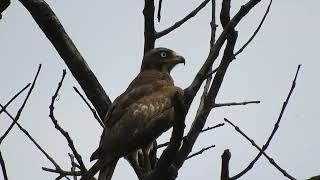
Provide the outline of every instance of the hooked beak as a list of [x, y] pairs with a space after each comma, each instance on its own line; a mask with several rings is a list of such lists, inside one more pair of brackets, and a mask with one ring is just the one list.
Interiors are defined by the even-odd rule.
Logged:
[[185, 65], [185, 58], [182, 56], [177, 54], [172, 58], [167, 60], [166, 63], [169, 64], [174, 64], [174, 65], [182, 63]]

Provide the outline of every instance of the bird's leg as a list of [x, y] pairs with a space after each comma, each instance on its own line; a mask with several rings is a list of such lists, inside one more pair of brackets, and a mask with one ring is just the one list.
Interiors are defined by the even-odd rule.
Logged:
[[151, 169], [154, 169], [156, 166], [158, 160], [157, 155], [157, 147], [156, 149], [157, 145], [157, 141], [155, 141], [157, 140], [153, 141], [153, 146], [149, 154], [150, 163], [151, 165]]
[[153, 146], [153, 142], [152, 142], [146, 146], [142, 148], [143, 156], [144, 164], [144, 168], [145, 172], [147, 172], [151, 171], [151, 165], [149, 155], [151, 150]]

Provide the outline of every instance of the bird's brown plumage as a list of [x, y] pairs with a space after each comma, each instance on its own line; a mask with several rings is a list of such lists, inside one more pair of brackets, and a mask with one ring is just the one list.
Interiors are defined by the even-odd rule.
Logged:
[[[114, 168], [119, 158], [125, 156], [150, 143], [170, 127], [169, 126], [173, 110], [173, 105], [172, 100], [176, 93], [182, 93], [182, 89], [175, 87], [171, 77], [170, 72], [175, 65], [179, 63], [184, 63], [184, 57], [177, 55], [174, 51], [164, 48], [157, 48], [146, 53], [143, 59], [140, 73], [138, 75], [130, 84], [124, 93], [119, 96], [113, 103], [105, 118], [104, 117], [105, 128], [102, 134], [99, 147], [92, 155], [90, 160], [98, 159], [95, 171], [100, 170], [99, 180], [111, 179]], [[164, 127], [156, 128], [155, 132], [147, 137], [145, 137], [146, 128], [153, 124], [156, 118], [164, 114], [166, 112], [166, 122]], [[93, 176], [96, 172], [92, 172]], [[147, 139], [145, 141], [141, 138]]]

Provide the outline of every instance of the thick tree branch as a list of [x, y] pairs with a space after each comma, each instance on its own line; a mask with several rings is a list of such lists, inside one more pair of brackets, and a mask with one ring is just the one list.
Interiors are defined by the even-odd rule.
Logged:
[[227, 180], [231, 179], [229, 177], [229, 162], [231, 157], [231, 153], [230, 153], [229, 149], [226, 149], [221, 156], [222, 161], [221, 172], [221, 180]]
[[103, 122], [99, 117], [95, 109], [92, 107], [91, 106], [87, 100], [85, 98], [76, 87], [73, 87], [73, 88], [76, 92], [78, 94], [88, 107], [92, 113], [94, 117], [98, 122], [101, 126], [102, 127], [104, 128], [104, 124]]
[[290, 175], [275, 162], [274, 159], [273, 159], [265, 153], [263, 149], [262, 149], [249, 137], [237, 126], [235, 125], [226, 118], [223, 119], [230, 124], [230, 125], [234, 127], [234, 129], [249, 141], [254, 147], [258, 149], [260, 153], [261, 153], [268, 159], [271, 164], [275, 167], [285, 176], [292, 180], [293, 180], [297, 179], [295, 178]]
[[[0, 140], [0, 144], [1, 144], [3, 140], [4, 140], [11, 130], [16, 122], [17, 122], [20, 117], [21, 114], [31, 94], [32, 90], [33, 90], [37, 79], [41, 69], [41, 63], [38, 68], [37, 72], [35, 76], [31, 86], [23, 103], [19, 109], [13, 121], [9, 127], [1, 137]], [[5, 112], [5, 107], [1, 105], [1, 107]]]
[[101, 118], [104, 117], [111, 103], [109, 98], [95, 76], [82, 56], [64, 29], [62, 25], [57, 17], [47, 3], [43, 0], [19, 0], [29, 12], [32, 16], [35, 21], [53, 45], [72, 73], [73, 75], [80, 85], [88, 98], [92, 103], [97, 110]]
[[262, 153], [263, 152], [267, 149], [272, 139], [278, 128], [282, 117], [287, 105], [293, 91], [296, 85], [296, 81], [301, 65], [299, 65], [296, 72], [291, 88], [287, 97], [283, 104], [282, 108], [276, 123], [275, 124], [274, 128], [271, 133], [271, 134], [268, 139], [266, 143], [262, 146], [262, 151], [260, 151], [257, 155], [246, 168], [236, 175], [231, 178], [232, 179], [237, 179], [239, 178], [249, 171], [254, 165], [257, 160], [261, 157]]
[[161, 38], [161, 37], [166, 35], [168, 34], [179, 27], [193, 17], [202, 9], [203, 9], [210, 0], [204, 0], [206, 1], [202, 2], [199, 6], [186, 16], [182, 19], [181, 20], [176, 22], [175, 24], [160, 32], [156, 32], [155, 35], [156, 39]]
[[7, 172], [6, 169], [5, 162], [2, 155], [1, 150], [0, 149], [0, 164], [2, 169], [4, 180], [8, 180]]
[[161, 172], [167, 171], [166, 167], [167, 169], [171, 164], [174, 159], [175, 156], [180, 147], [182, 139], [183, 139], [183, 134], [185, 126], [185, 118], [187, 113], [184, 108], [184, 104], [182, 95], [176, 93], [176, 97], [174, 99], [174, 106], [175, 118], [173, 126], [173, 129], [169, 144], [162, 154], [159, 161], [158, 162], [157, 169], [159, 170], [159, 174], [163, 174]]
[[58, 95], [60, 88], [61, 90], [62, 84], [66, 74], [66, 70], [63, 70], [63, 74], [61, 80], [58, 85], [58, 87], [56, 90], [56, 91], [52, 97], [51, 103], [49, 109], [50, 107], [50, 112], [49, 116], [51, 119], [56, 129], [64, 136], [67, 141], [69, 146], [78, 162], [79, 163], [81, 172], [85, 173], [87, 171], [82, 159], [81, 155], [78, 153], [74, 145], [72, 138], [70, 137], [68, 132], [67, 132], [59, 125], [57, 120], [54, 115], [54, 102], [55, 102]]
[[145, 53], [154, 48], [155, 44], [156, 37], [155, 36], [154, 17], [155, 6], [154, 5], [154, 0], [145, 0], [145, 5], [143, 10], [144, 18], [144, 53]]

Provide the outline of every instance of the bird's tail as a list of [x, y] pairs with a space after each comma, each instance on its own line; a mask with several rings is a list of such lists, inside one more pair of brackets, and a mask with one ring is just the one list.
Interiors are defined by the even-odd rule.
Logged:
[[98, 180], [111, 180], [114, 170], [118, 161], [119, 160], [116, 160], [112, 162], [107, 164], [107, 165], [101, 168], [100, 171], [99, 175]]

